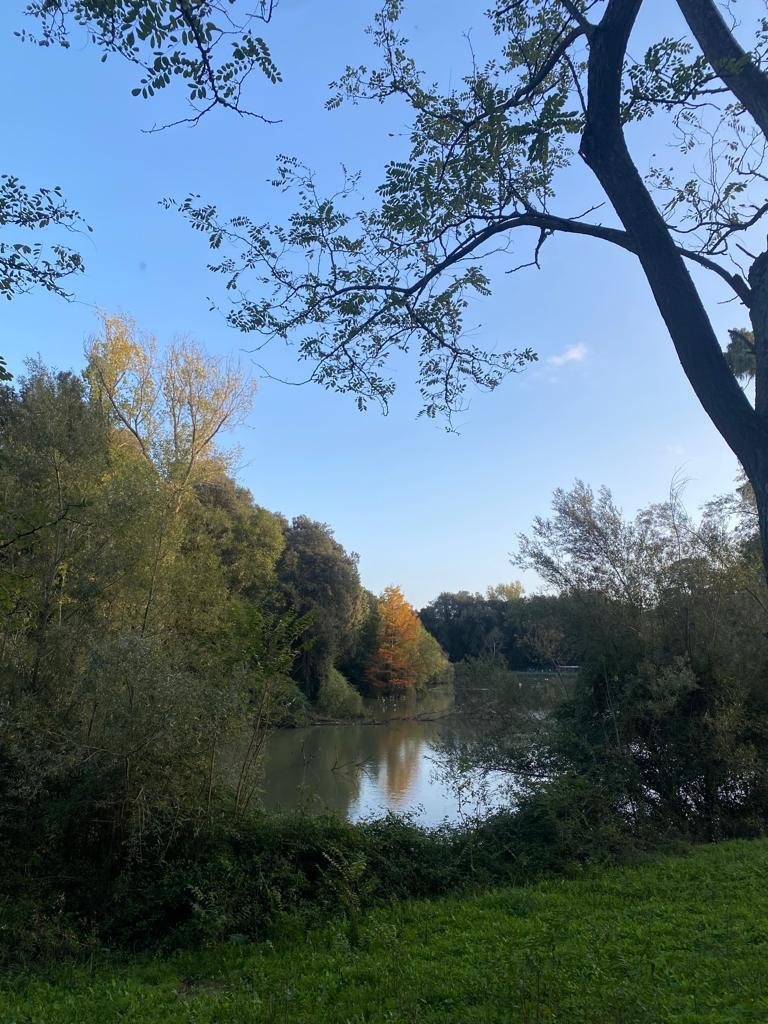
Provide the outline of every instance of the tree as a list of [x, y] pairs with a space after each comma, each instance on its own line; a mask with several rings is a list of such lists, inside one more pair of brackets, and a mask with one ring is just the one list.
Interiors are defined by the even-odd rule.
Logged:
[[572, 489], [555, 491], [552, 517], [536, 519], [530, 535], [521, 538], [520, 563], [535, 569], [554, 590], [567, 597], [584, 643], [583, 660], [574, 695], [561, 712], [546, 752], [551, 772], [572, 772], [610, 792], [615, 812], [658, 827], [673, 827], [710, 840], [745, 827], [752, 814], [761, 819], [766, 812], [766, 779], [760, 752], [765, 741], [766, 699], [765, 585], [744, 541], [749, 519], [734, 523], [733, 505], [713, 501], [697, 525], [686, 512], [677, 493], [626, 521], [605, 487], [597, 494], [579, 481]]
[[183, 523], [179, 515], [197, 483], [212, 473], [215, 477], [227, 463], [229, 454], [218, 446], [221, 433], [240, 424], [250, 410], [256, 385], [233, 362], [206, 355], [198, 345], [185, 338], [176, 341], [160, 354], [153, 336], [139, 336], [134, 322], [128, 318], [104, 316], [102, 336], [88, 344], [86, 375], [93, 401], [101, 407], [112, 434], [112, 445], [130, 461], [143, 463], [139, 471], [160, 477], [154, 519], [146, 525], [146, 535], [152, 538], [154, 553], [142, 619], [142, 633], [146, 630], [161, 581], [169, 578], [163, 566], [183, 537]]
[[470, 713], [481, 716], [482, 730], [453, 754], [466, 765], [508, 772], [519, 792], [518, 812], [538, 829], [548, 818], [572, 851], [596, 846], [603, 855], [619, 841], [642, 842], [676, 834], [700, 840], [761, 833], [768, 810], [768, 782], [763, 755], [768, 724], [765, 678], [768, 653], [765, 630], [766, 588], [759, 559], [747, 543], [755, 527], [745, 500], [712, 501], [698, 523], [687, 514], [677, 493], [627, 520], [605, 488], [597, 492], [579, 482], [572, 488], [555, 492], [551, 516], [536, 518], [530, 532], [521, 538], [519, 564], [535, 569], [557, 597], [550, 606], [552, 626], [579, 639], [580, 672], [539, 692], [516, 681], [498, 659], [469, 660], [457, 669], [457, 689]]
[[[145, 445], [120, 420], [91, 378], [54, 372], [31, 360], [15, 387], [0, 386], [0, 684], [4, 696], [0, 728], [0, 841], [42, 853], [51, 872], [68, 861], [72, 876], [81, 854], [109, 873], [131, 845], [152, 834], [170, 836], [183, 824], [204, 825], [228, 808], [242, 814], [253, 800], [261, 748], [276, 706], [296, 687], [285, 683], [298, 646], [299, 616], [281, 609], [275, 567], [283, 546], [283, 520], [259, 508], [228, 476], [212, 448], [203, 452], [206, 473], [196, 471], [180, 493], [164, 399], [149, 402], [151, 376], [126, 374], [110, 393]], [[202, 375], [187, 414], [200, 422], [193, 405], [204, 400], [212, 380]], [[126, 344], [127, 366], [156, 365], [141, 359], [142, 350]], [[143, 380], [144, 406], [131, 384]]]
[[220, 469], [195, 485], [196, 502], [192, 511], [196, 533], [208, 534], [227, 573], [228, 585], [232, 590], [250, 601], [262, 603], [274, 597], [277, 580], [276, 567], [285, 545], [284, 535], [287, 525], [283, 518], [257, 505], [248, 491], [238, 485]]
[[379, 601], [376, 595], [366, 589], [361, 587], [358, 597], [351, 642], [339, 661], [339, 668], [343, 675], [362, 691], [366, 688], [366, 673], [375, 656], [378, 647], [381, 623], [379, 608]]
[[754, 336], [752, 332], [744, 329], [730, 329], [729, 334], [730, 340], [726, 349], [726, 358], [735, 376], [739, 379], [745, 381], [754, 381], [756, 371], [755, 358], [755, 347]]
[[404, 692], [414, 688], [419, 680], [420, 641], [422, 629], [417, 614], [404, 597], [399, 587], [389, 585], [379, 599], [379, 620], [378, 643], [374, 657], [366, 673], [367, 686], [375, 693]]
[[221, 433], [240, 425], [250, 410], [257, 385], [232, 361], [209, 356], [193, 341], [183, 338], [175, 341], [159, 354], [155, 338], [138, 334], [135, 322], [129, 318], [104, 316], [102, 336], [92, 340], [87, 347], [87, 377], [95, 399], [103, 405], [119, 439], [139, 452], [167, 480], [179, 499], [194, 483], [209, 461], [227, 462], [228, 454], [216, 447]]
[[[496, 0], [488, 13], [500, 49], [488, 62], [475, 61], [460, 86], [444, 94], [426, 83], [397, 27], [402, 0], [386, 0], [373, 32], [384, 58], [380, 68], [348, 67], [329, 104], [396, 98], [411, 107], [410, 155], [388, 163], [376, 207], [357, 212], [351, 207], [357, 179], [353, 176], [331, 198], [321, 195], [310, 172], [293, 158], [281, 160], [275, 184], [296, 190], [299, 208], [286, 225], [261, 224], [241, 214], [230, 220], [192, 195], [180, 204], [181, 212], [225, 254], [211, 269], [224, 276], [234, 298], [228, 319], [238, 329], [298, 343], [301, 357], [314, 364], [313, 379], [356, 396], [360, 407], [373, 400], [386, 405], [395, 387], [386, 370], [388, 356], [411, 345], [418, 349], [425, 413], [452, 415], [470, 382], [491, 389], [535, 357], [529, 347], [497, 354], [467, 341], [467, 312], [472, 294], [487, 294], [492, 285], [480, 259], [507, 252], [516, 236], [531, 239], [531, 257], [510, 267], [540, 266], [543, 248], [554, 235], [587, 236], [636, 255], [690, 384], [713, 423], [739, 459], [755, 491], [764, 557], [768, 566], [768, 255], [760, 238], [768, 208], [760, 166], [768, 125], [765, 24], [757, 19], [749, 50], [742, 47], [713, 0], [676, 0], [688, 34], [658, 39], [639, 60], [628, 54], [638, 16], [651, 6], [642, 0]], [[749, 313], [755, 344], [755, 405], [751, 405], [730, 369], [689, 268], [712, 274]], [[654, 166], [643, 176], [629, 150], [627, 129], [649, 117], [664, 127], [680, 153], [671, 171]], [[580, 157], [591, 171], [600, 196], [582, 216], [555, 210], [560, 180]], [[617, 215], [611, 224], [597, 218], [606, 199]], [[245, 291], [248, 279], [262, 287], [261, 298]]]
[[419, 629], [415, 663], [416, 667], [416, 688], [421, 688], [449, 683], [453, 677], [453, 670], [446, 657], [445, 653], [436, 639], [420, 624]]
[[364, 676], [367, 688], [376, 694], [403, 693], [450, 681], [454, 674], [445, 655], [435, 638], [424, 629], [415, 610], [404, 597], [399, 587], [387, 587], [378, 602], [375, 631], [370, 631], [375, 641], [370, 650]]
[[418, 613], [424, 625], [438, 641], [453, 662], [457, 662], [468, 657], [476, 657], [489, 652], [494, 645], [498, 646], [505, 609], [497, 609], [482, 595], [463, 591], [453, 594], [443, 592]]
[[278, 577], [287, 605], [305, 618], [304, 644], [294, 670], [305, 693], [311, 699], [316, 698], [323, 683], [327, 680], [336, 659], [346, 653], [353, 641], [361, 590], [357, 565], [357, 556], [348, 554], [327, 525], [315, 522], [304, 515], [294, 519], [285, 534], [285, 547], [277, 568]]
[[569, 628], [567, 637], [563, 635], [563, 622], [567, 617], [562, 598], [551, 596], [522, 597], [520, 583], [490, 586], [485, 595], [465, 592], [441, 594], [420, 611], [419, 616], [424, 626], [436, 639], [454, 663], [470, 659], [488, 658], [501, 660], [508, 669], [551, 668], [559, 664], [578, 661], [579, 640]]
[[510, 583], [501, 583], [487, 587], [486, 597], [489, 601], [508, 602], [519, 601], [523, 595], [523, 586], [518, 580]]
[[[73, 656], [75, 638], [66, 628], [75, 594], [85, 606], [92, 589], [88, 581], [95, 569], [92, 535], [100, 515], [95, 503], [99, 482], [106, 468], [107, 456], [103, 426], [97, 410], [87, 404], [83, 382], [70, 373], [53, 374], [40, 365], [31, 362], [28, 375], [21, 379], [18, 392], [5, 389], [2, 413], [3, 429], [0, 433], [0, 604], [3, 618], [0, 654], [9, 652], [17, 658], [17, 674], [38, 685], [48, 663], [60, 666]], [[19, 644], [18, 635], [27, 635], [29, 643]], [[110, 561], [102, 549], [105, 571]], [[51, 634], [57, 633], [60, 641], [51, 643]], [[119, 521], [114, 524], [116, 535], [122, 525]]]

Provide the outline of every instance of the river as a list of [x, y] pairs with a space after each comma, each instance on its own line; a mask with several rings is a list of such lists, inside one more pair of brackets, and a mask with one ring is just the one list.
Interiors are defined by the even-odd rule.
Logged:
[[420, 824], [431, 826], [445, 821], [456, 822], [500, 802], [501, 777], [463, 777], [460, 793], [446, 778], [439, 746], [446, 741], [466, 738], [474, 727], [462, 715], [434, 708], [417, 718], [400, 717], [377, 725], [372, 722], [350, 722], [276, 731], [269, 737], [264, 764], [261, 801], [267, 810], [333, 811], [353, 821], [393, 812], [412, 815]]

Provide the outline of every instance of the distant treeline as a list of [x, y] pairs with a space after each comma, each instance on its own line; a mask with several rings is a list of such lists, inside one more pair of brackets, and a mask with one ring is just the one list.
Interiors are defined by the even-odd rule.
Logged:
[[583, 638], [579, 630], [578, 608], [574, 607], [573, 598], [566, 594], [555, 596], [523, 596], [521, 585], [513, 583], [489, 588], [485, 594], [462, 591], [455, 593], [442, 593], [418, 613], [422, 622], [454, 663], [469, 659], [493, 657], [502, 660], [510, 670], [551, 669], [561, 666], [580, 664], [584, 656]]

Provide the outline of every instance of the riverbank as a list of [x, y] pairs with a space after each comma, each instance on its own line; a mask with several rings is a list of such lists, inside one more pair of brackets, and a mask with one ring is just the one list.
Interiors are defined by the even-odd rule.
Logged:
[[455, 689], [452, 683], [431, 688], [401, 697], [364, 698], [362, 704], [362, 714], [333, 716], [325, 715], [319, 710], [313, 708], [305, 725], [312, 726], [363, 724], [377, 726], [403, 721], [427, 721], [440, 720], [462, 711], [456, 706]]
[[206, 951], [160, 959], [141, 959], [110, 968], [78, 969], [6, 977], [0, 991], [0, 1020], [23, 1024], [96, 1024], [116, 1020], [139, 1024], [227, 1024], [349, 1022], [420, 1024], [522, 1024], [552, 1022], [607, 1024], [764, 1024], [768, 1011], [768, 840], [723, 843], [636, 867], [593, 872], [579, 880], [555, 880], [524, 888], [501, 888], [480, 896], [408, 902], [378, 909], [308, 932], [287, 924], [272, 943], [219, 945]]

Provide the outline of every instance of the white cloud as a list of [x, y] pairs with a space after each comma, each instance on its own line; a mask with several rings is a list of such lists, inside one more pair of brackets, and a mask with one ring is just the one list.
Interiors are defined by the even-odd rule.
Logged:
[[549, 357], [548, 362], [553, 365], [558, 366], [574, 362], [581, 362], [585, 360], [587, 355], [587, 348], [582, 342], [567, 348], [561, 353]]

